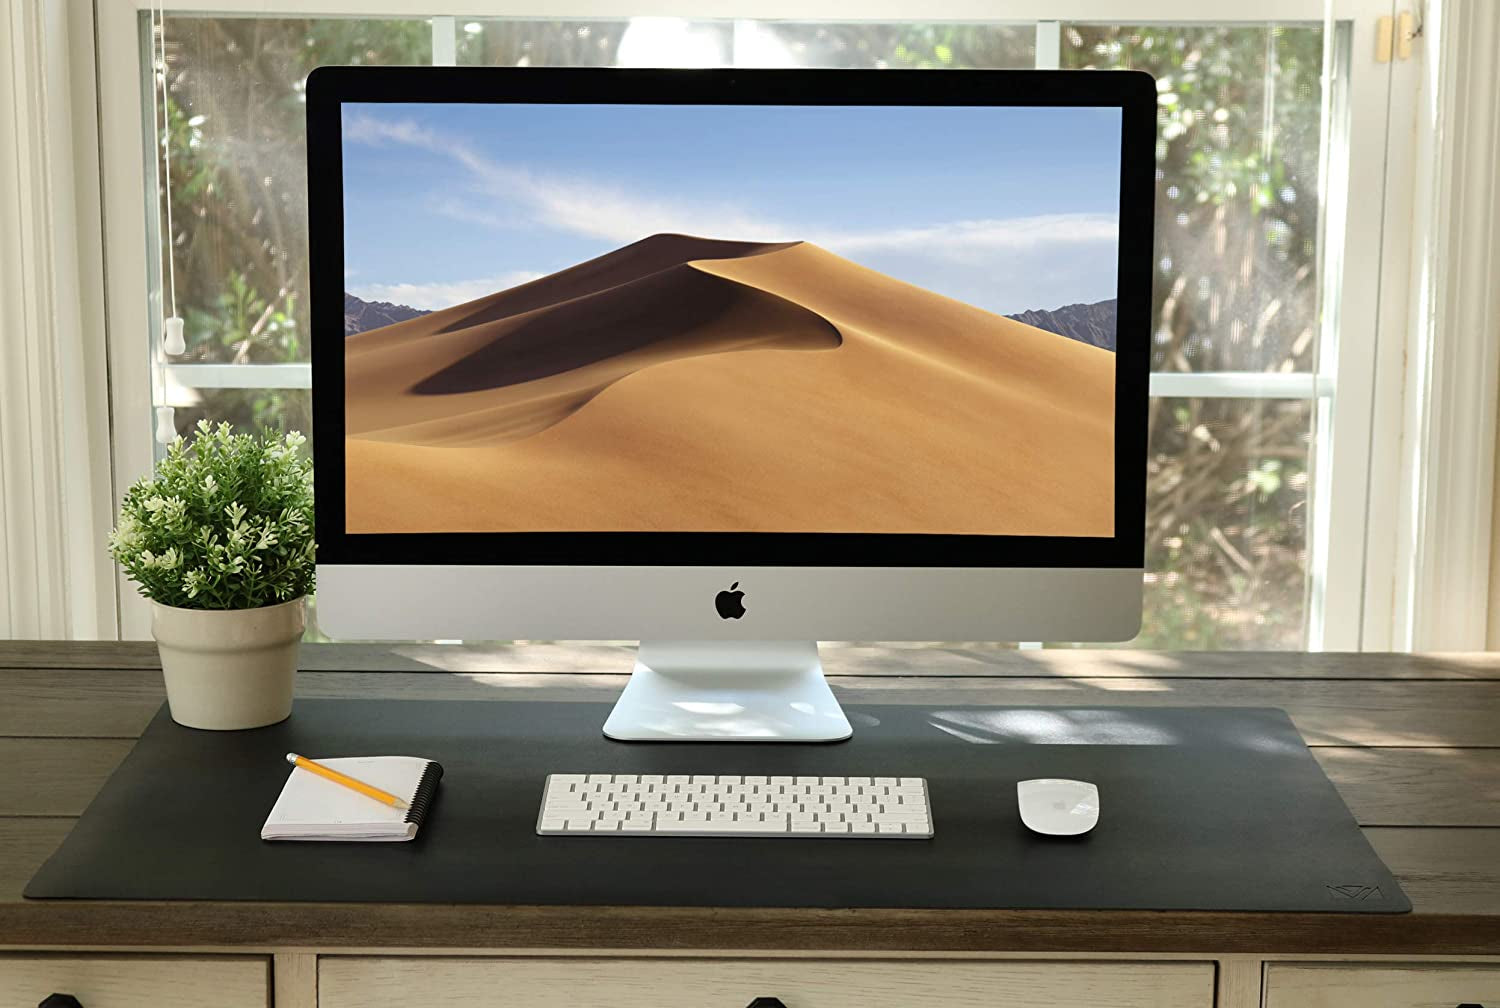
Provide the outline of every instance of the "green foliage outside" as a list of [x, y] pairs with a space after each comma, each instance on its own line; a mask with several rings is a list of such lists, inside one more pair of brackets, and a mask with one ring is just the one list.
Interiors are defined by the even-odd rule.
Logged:
[[[306, 185], [304, 81], [309, 71], [322, 64], [426, 64], [431, 58], [431, 31], [426, 21], [304, 20], [248, 18], [174, 17], [167, 21], [173, 235], [177, 306], [184, 321], [189, 353], [177, 360], [187, 363], [282, 363], [308, 360]], [[190, 438], [198, 419], [225, 420], [242, 429], [311, 430], [310, 399], [302, 390], [202, 390], [199, 404], [177, 410], [178, 430]], [[171, 271], [164, 254], [162, 269], [164, 284]]]
[[[1317, 178], [1323, 33], [1320, 27], [1064, 26], [1061, 62], [1065, 68], [1140, 68], [1158, 77], [1159, 167], [1153, 369], [1161, 371], [1299, 371], [1311, 369], [1317, 350]], [[427, 21], [174, 17], [168, 20], [174, 245], [179, 309], [187, 321], [190, 361], [256, 363], [308, 359], [303, 81], [317, 64], [428, 64], [432, 53]], [[1303, 643], [1310, 409], [1308, 400], [1175, 399], [1152, 401], [1148, 473], [1148, 600], [1141, 646], [1167, 648], [1300, 647]], [[805, 65], [845, 67], [1025, 67], [1034, 61], [1031, 26], [867, 23], [813, 24], [785, 22], [769, 28]], [[612, 65], [625, 23], [494, 21], [459, 28], [459, 62], [486, 65]], [[309, 396], [301, 390], [205, 390], [198, 406], [176, 411], [185, 434], [203, 416], [245, 428], [309, 429]]]
[[199, 423], [191, 447], [178, 436], [152, 474], [131, 485], [122, 502], [118, 524], [109, 537], [110, 552], [145, 597], [172, 607], [209, 610], [250, 609], [292, 601], [312, 593], [315, 575], [312, 469], [301, 435], [235, 434], [226, 422], [213, 427], [205, 421]]
[[[1142, 68], [1157, 77], [1158, 109], [1154, 371], [1309, 371], [1315, 367], [1319, 326], [1317, 298], [1318, 179], [1323, 31], [1319, 27], [1064, 27], [1063, 67]], [[1153, 399], [1148, 464], [1148, 594], [1141, 646], [1167, 648], [1302, 647], [1304, 636], [1309, 452], [1313, 413], [1309, 400]]]

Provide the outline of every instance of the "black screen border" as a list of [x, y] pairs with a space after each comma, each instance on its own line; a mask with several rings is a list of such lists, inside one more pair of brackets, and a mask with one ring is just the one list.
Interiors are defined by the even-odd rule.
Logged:
[[[1140, 71], [924, 70], [662, 70], [565, 68], [347, 67], [319, 67], [309, 75], [306, 92], [314, 467], [318, 561], [331, 564], [794, 567], [1143, 568], [1155, 180], [1156, 90], [1152, 76]], [[1092, 537], [869, 533], [691, 532], [350, 533], [346, 531], [343, 330], [344, 255], [342, 113], [343, 103], [821, 105], [1052, 107], [1118, 108], [1122, 111], [1117, 299], [1114, 536]]]

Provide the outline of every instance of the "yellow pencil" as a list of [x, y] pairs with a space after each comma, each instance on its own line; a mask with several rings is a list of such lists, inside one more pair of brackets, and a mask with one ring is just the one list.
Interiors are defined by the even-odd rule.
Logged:
[[289, 763], [339, 784], [384, 804], [400, 809], [409, 809], [409, 805], [399, 797], [294, 753], [287, 753], [286, 758]]

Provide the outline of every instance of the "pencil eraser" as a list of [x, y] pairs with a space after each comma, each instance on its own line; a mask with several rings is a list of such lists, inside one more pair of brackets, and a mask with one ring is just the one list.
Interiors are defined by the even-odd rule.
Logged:
[[298, 758], [297, 754], [293, 753], [287, 753], [285, 758], [288, 763], [295, 765]]

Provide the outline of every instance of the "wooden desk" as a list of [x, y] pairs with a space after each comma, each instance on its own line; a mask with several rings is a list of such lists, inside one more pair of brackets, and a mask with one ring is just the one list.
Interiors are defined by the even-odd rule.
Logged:
[[[238, 903], [24, 902], [20, 890], [128, 750], [163, 699], [153, 644], [0, 643], [0, 877], [0, 948], [146, 950], [275, 956], [278, 1006], [315, 1004], [319, 954], [572, 955], [699, 957], [872, 956], [906, 963], [933, 956], [993, 960], [1069, 958], [1212, 962], [1220, 1006], [1271, 1004], [1271, 992], [1318, 988], [1318, 973], [1276, 973], [1264, 964], [1310, 958], [1346, 962], [1367, 957], [1490, 963], [1485, 997], [1500, 1001], [1500, 744], [1500, 655], [1169, 654], [1116, 651], [1007, 651], [981, 646], [825, 647], [825, 663], [840, 699], [852, 703], [1199, 705], [1277, 706], [1287, 710], [1415, 906], [1410, 916], [1153, 912], [663, 909]], [[612, 700], [623, 684], [632, 649], [604, 646], [477, 647], [316, 645], [305, 647], [299, 697], [376, 696], [475, 700]], [[400, 977], [379, 973], [384, 989], [400, 989]], [[327, 959], [326, 984], [343, 975]], [[480, 990], [494, 981], [468, 978]]]

